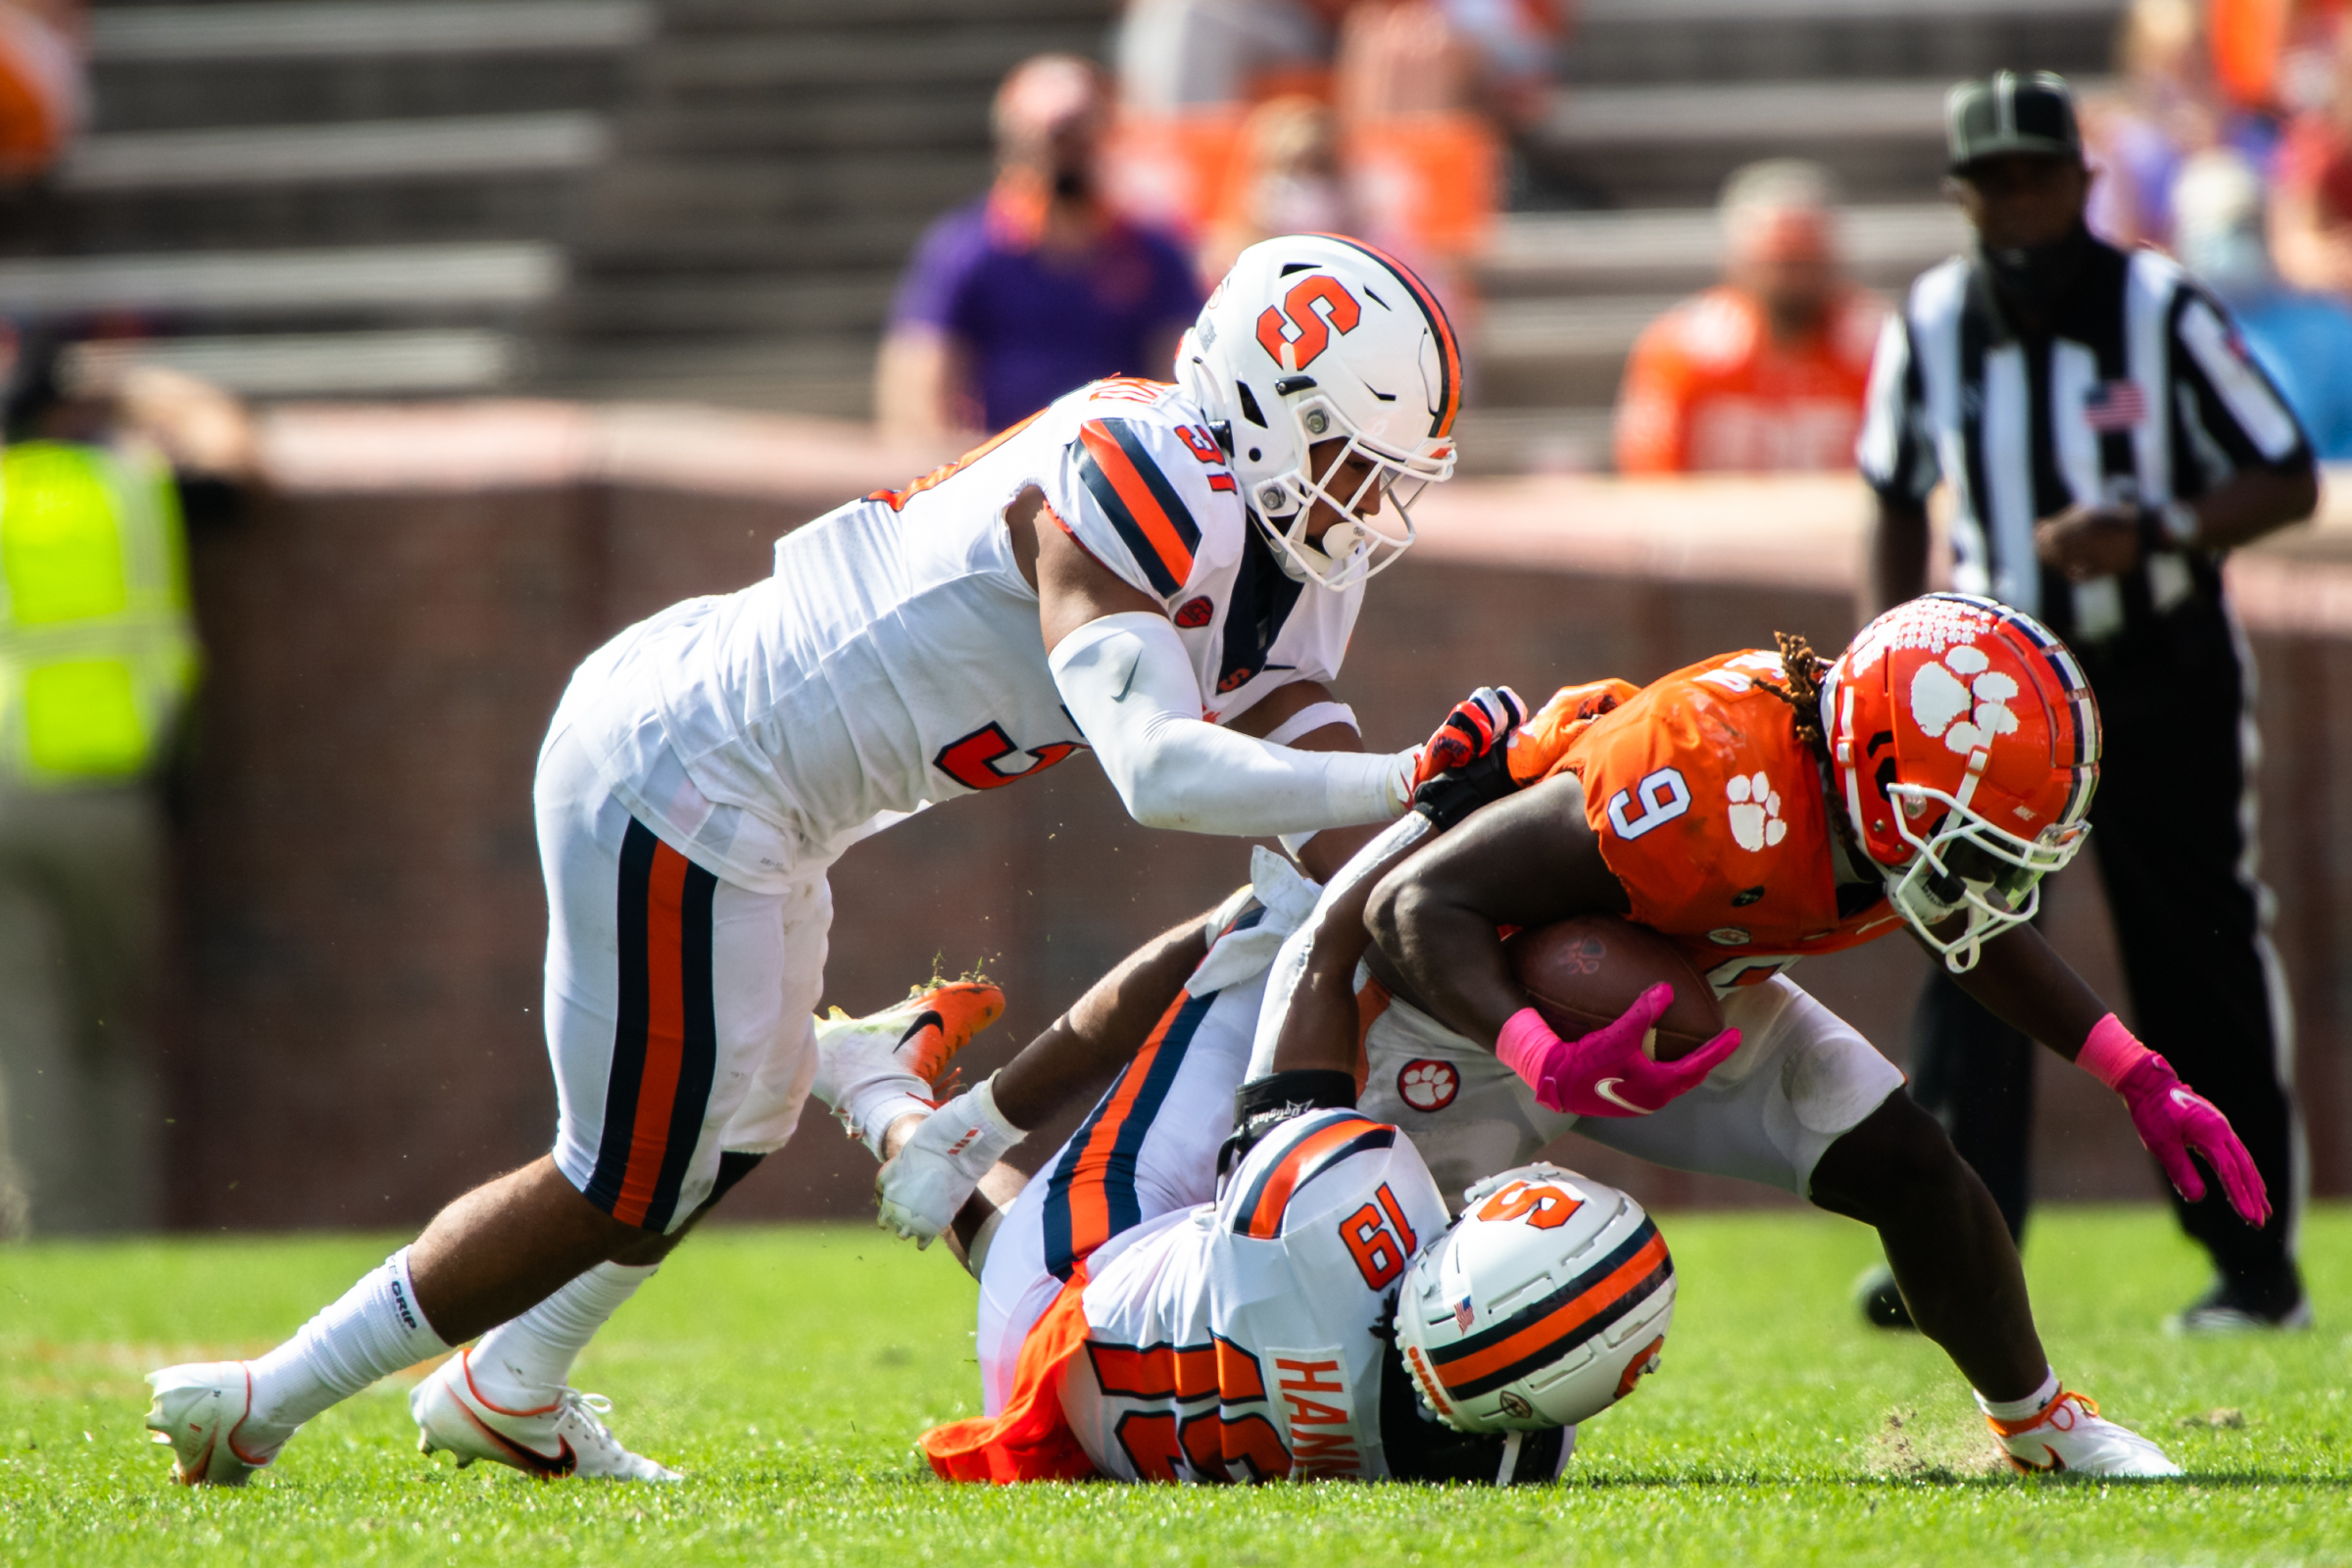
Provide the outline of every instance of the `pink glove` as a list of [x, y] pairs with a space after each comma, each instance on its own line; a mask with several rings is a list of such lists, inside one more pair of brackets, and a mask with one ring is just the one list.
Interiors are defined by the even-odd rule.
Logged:
[[1650, 1114], [1692, 1088], [1740, 1046], [1740, 1031], [1731, 1027], [1696, 1051], [1673, 1062], [1653, 1062], [1642, 1049], [1648, 1031], [1673, 1004], [1673, 985], [1661, 982], [1649, 988], [1620, 1019], [1573, 1042], [1559, 1038], [1532, 1005], [1511, 1016], [1497, 1040], [1496, 1055], [1535, 1090], [1538, 1102], [1548, 1109], [1582, 1116], [1622, 1117]]
[[2189, 1155], [2201, 1155], [2217, 1174], [2231, 1208], [2250, 1226], [2264, 1225], [2272, 1212], [2264, 1180], [2223, 1112], [2184, 1085], [2163, 1055], [2147, 1051], [2112, 1013], [2099, 1020], [2079, 1054], [2077, 1062], [2124, 1098], [2141, 1143], [2156, 1154], [2177, 1190], [2191, 1203], [2205, 1198], [2206, 1186]]

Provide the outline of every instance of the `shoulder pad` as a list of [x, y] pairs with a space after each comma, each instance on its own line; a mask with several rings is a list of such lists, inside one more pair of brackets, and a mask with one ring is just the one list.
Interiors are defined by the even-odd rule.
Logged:
[[1218, 1201], [1218, 1223], [1235, 1234], [1260, 1240], [1278, 1240], [1296, 1225], [1319, 1215], [1342, 1196], [1314, 1184], [1360, 1154], [1377, 1152], [1385, 1157], [1398, 1147], [1411, 1148], [1396, 1128], [1349, 1110], [1333, 1108], [1308, 1112], [1281, 1123], [1250, 1152]]

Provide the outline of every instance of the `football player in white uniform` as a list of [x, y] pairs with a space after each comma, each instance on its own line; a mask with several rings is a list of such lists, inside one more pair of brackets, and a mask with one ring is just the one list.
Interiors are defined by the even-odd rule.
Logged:
[[[237, 1484], [270, 1461], [304, 1421], [378, 1378], [494, 1330], [416, 1392], [423, 1444], [546, 1474], [669, 1475], [621, 1447], [566, 1380], [577, 1351], [709, 1204], [792, 1133], [817, 1069], [813, 1025], [830, 915], [827, 869], [857, 840], [931, 804], [1013, 783], [1090, 746], [1139, 822], [1215, 835], [1299, 834], [1395, 818], [1414, 787], [1417, 757], [1354, 751], [1352, 717], [1320, 687], [1339, 667], [1366, 581], [1411, 542], [1410, 494], [1451, 473], [1462, 370], [1453, 332], [1430, 291], [1401, 265], [1340, 236], [1289, 236], [1251, 248], [1213, 296], [1178, 353], [1179, 386], [1125, 378], [1086, 386], [907, 488], [853, 502], [779, 541], [774, 575], [736, 594], [686, 601], [625, 631], [582, 664], [561, 703], [540, 758], [533, 796], [551, 914], [544, 1013], [561, 1112], [553, 1152], [466, 1195], [283, 1346], [255, 1361], [190, 1364], [157, 1372], [149, 1421], [185, 1483]], [[984, 1091], [966, 1104], [1000, 1137]]]
[[[1285, 933], [1314, 906], [1315, 887], [1263, 849], [1255, 853], [1254, 893], [1223, 910], [1208, 953], [1087, 1119], [1032, 1181], [998, 1165], [952, 1232], [980, 1285], [977, 1333], [985, 1415], [926, 1432], [921, 1446], [944, 1480], [1004, 1482], [1084, 1478], [1219, 1484], [1290, 1477], [1530, 1482], [1553, 1479], [1574, 1447], [1575, 1424], [1623, 1396], [1657, 1361], [1674, 1303], [1673, 1265], [1656, 1228], [1625, 1195], [1549, 1166], [1521, 1167], [1473, 1187], [1456, 1221], [1411, 1144], [1393, 1127], [1348, 1110], [1241, 1102], [1242, 1133], [1230, 1139], [1269, 962]], [[1067, 1052], [1047, 1032], [999, 1075], [1004, 1093], [1047, 1110], [1066, 1077]], [[910, 1123], [891, 1127], [884, 1148], [903, 1156]], [[947, 1107], [911, 1130], [960, 1123]]]

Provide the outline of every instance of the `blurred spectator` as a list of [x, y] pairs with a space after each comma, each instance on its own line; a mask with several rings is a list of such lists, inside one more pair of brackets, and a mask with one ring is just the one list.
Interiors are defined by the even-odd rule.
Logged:
[[2178, 258], [2230, 307], [2248, 350], [2278, 386], [2323, 460], [2352, 460], [2352, 308], [2336, 298], [2295, 291], [2278, 276], [2266, 244], [2264, 188], [2257, 172], [2245, 158], [2218, 149], [2191, 159], [2179, 180], [2175, 198]]
[[1845, 468], [1850, 466], [1883, 307], [1873, 294], [1845, 280], [1838, 252], [1831, 186], [1825, 172], [1807, 162], [1776, 160], [1741, 168], [1728, 179], [1720, 206], [1727, 251], [1726, 282], [1675, 307], [1643, 330], [1631, 355], [1616, 409], [1616, 466], [1626, 473]]
[[134, 372], [108, 383], [81, 372], [56, 339], [41, 339], [17, 356], [0, 463], [0, 1232], [69, 1233], [142, 1229], [158, 1222], [160, 1129], [146, 1019], [161, 920], [162, 765], [172, 750], [201, 658], [191, 620], [179, 497], [167, 451], [209, 469], [214, 482], [241, 483], [254, 447], [240, 409], [211, 389], [168, 371]]
[[2093, 186], [2087, 220], [2093, 231], [2123, 249], [2141, 243], [2169, 245], [2173, 231], [2172, 193], [2184, 160], [2216, 142], [2222, 117], [2195, 0], [2134, 0], [2120, 26], [2117, 50], [2123, 92], [2084, 104], [2083, 133], [2101, 176]]
[[2279, 273], [2289, 284], [2304, 290], [2352, 296], [2352, 27], [2338, 32], [2328, 94], [2323, 106], [2300, 114], [2290, 122], [2279, 156], [2270, 220], [2271, 250]]
[[1244, 248], [1275, 235], [1305, 232], [1356, 233], [1361, 227], [1342, 169], [1340, 132], [1336, 114], [1325, 104], [1304, 95], [1290, 95], [1259, 105], [1244, 123], [1228, 210], [1213, 225], [1201, 251], [1200, 270], [1204, 278], [1221, 278]]
[[1117, 218], [1099, 197], [1098, 157], [1109, 111], [1107, 84], [1098, 67], [1073, 56], [1040, 56], [1014, 69], [998, 92], [993, 118], [1001, 172], [988, 195], [937, 221], [922, 239], [901, 285], [877, 376], [877, 414], [887, 429], [913, 437], [999, 430], [1089, 380], [1121, 373], [1167, 377], [1177, 340], [1202, 303], [1190, 260], [1172, 238]]
[[1339, 115], [1338, 160], [1364, 236], [1385, 247], [1410, 252], [1423, 269], [1471, 254], [1483, 243], [1503, 188], [1503, 143], [1539, 122], [1549, 109], [1565, 17], [1559, 0], [1133, 0], [1117, 44], [1125, 93], [1108, 159], [1108, 182], [1121, 209], [1201, 237], [1232, 220], [1257, 161], [1257, 150], [1243, 144], [1248, 114], [1277, 97], [1303, 96], [1330, 103]]
[[0, 0], [0, 180], [19, 181], [39, 174], [52, 165], [88, 117], [86, 72], [79, 45], [82, 28], [81, 7], [73, 0]]
[[1118, 28], [1116, 52], [1121, 103], [1129, 110], [1152, 116], [1238, 104], [1296, 93], [1327, 97], [1336, 24], [1349, 0], [1132, 0]]

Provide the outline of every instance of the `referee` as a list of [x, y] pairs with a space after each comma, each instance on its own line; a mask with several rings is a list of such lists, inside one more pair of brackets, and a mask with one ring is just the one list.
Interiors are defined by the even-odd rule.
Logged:
[[[2211, 1253], [2217, 1278], [2172, 1324], [2188, 1333], [2305, 1326], [2310, 1319], [2293, 1252], [2307, 1176], [2291, 1086], [2292, 1023], [2283, 976], [2268, 936], [2270, 895], [2256, 877], [2252, 663], [2223, 590], [2222, 553], [2312, 514], [2318, 492], [2305, 434], [2211, 295], [2159, 253], [2119, 251], [2090, 235], [2082, 218], [2090, 179], [2067, 84], [2054, 74], [2002, 73], [1954, 87], [1947, 100], [1950, 184], [1977, 245], [1919, 277], [1877, 348], [1858, 462], [1878, 500], [1864, 612], [1874, 614], [1926, 589], [1929, 493], [1950, 483], [1955, 585], [2033, 612], [2068, 641], [2088, 672], [2104, 718], [2105, 754], [2090, 821], [2140, 1036], [2225, 1112], [2257, 1162], [2277, 1208], [2259, 1231], [2232, 1215], [2214, 1181], [2200, 1203], [2175, 1200], [2183, 1228]], [[2017, 1233], [2024, 1227], [2034, 1054], [2029, 1042], [1977, 1005], [1938, 968], [1914, 1019], [1914, 1094], [1946, 1124]], [[1888, 1278], [1864, 1287], [1864, 1311], [1890, 1327], [1909, 1321]]]

